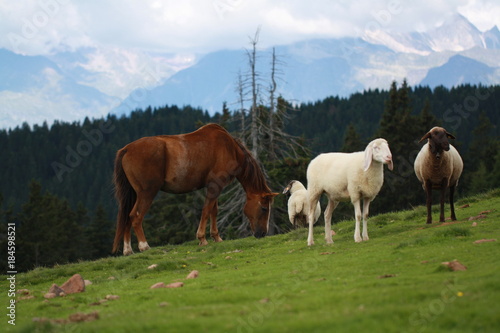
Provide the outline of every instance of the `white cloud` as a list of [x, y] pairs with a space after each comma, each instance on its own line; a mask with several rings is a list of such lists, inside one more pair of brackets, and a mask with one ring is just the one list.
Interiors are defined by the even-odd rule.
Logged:
[[426, 0], [415, 2], [399, 0], [363, 0], [353, 1], [345, 0], [277, 1], [255, 0], [203, 0], [181, 1], [166, 0], [132, 1], [108, 1], [29, 0], [25, 1], [5, 1], [0, 4], [1, 21], [0, 26], [0, 47], [28, 54], [45, 54], [60, 50], [72, 50], [79, 47], [105, 45], [123, 48], [136, 48], [148, 51], [176, 53], [181, 52], [203, 53], [222, 48], [239, 48], [247, 46], [247, 37], [253, 35], [258, 27], [262, 26], [261, 39], [266, 46], [310, 38], [323, 37], [360, 36], [364, 30], [377, 26], [383, 29], [400, 31], [427, 30], [439, 24], [447, 14], [459, 11], [482, 29], [490, 28], [499, 23], [500, 5], [494, 0], [462, 0], [452, 1]]
[[500, 28], [500, 6], [497, 1], [491, 1], [473, 0], [468, 2], [463, 6], [459, 7], [458, 10], [461, 13], [466, 17], [481, 31], [485, 31], [490, 29], [496, 25]]

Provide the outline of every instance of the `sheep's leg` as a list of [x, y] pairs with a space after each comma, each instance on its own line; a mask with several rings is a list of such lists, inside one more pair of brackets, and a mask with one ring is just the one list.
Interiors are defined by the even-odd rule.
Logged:
[[367, 241], [369, 240], [368, 233], [367, 222], [369, 211], [370, 200], [366, 198], [364, 198], [363, 203], [363, 228], [362, 237], [363, 241]]
[[307, 218], [308, 220], [309, 226], [308, 237], [307, 242], [308, 246], [314, 245], [313, 233], [314, 217], [315, 209], [319, 199], [321, 193], [311, 193], [310, 191], [309, 196], [309, 210]]
[[331, 220], [334, 209], [336, 208], [339, 202], [334, 201], [330, 198], [329, 201], [324, 213], [325, 223], [325, 239], [327, 244], [331, 244], [333, 243], [331, 229]]
[[426, 196], [427, 214], [427, 224], [432, 224], [432, 185], [430, 180], [426, 180], [425, 183]]
[[362, 240], [360, 233], [360, 221], [362, 217], [362, 215], [360, 205], [360, 199], [353, 201], [353, 203], [355, 211], [355, 220], [356, 218], [355, 227], [354, 238], [355, 242], [361, 242]]
[[450, 201], [451, 219], [453, 221], [457, 221], [454, 208], [454, 202], [453, 200], [455, 188], [456, 185], [452, 185], [451, 187], [450, 185], [449, 201]]
[[440, 204], [440, 222], [445, 222], [444, 208], [445, 198], [445, 194], [447, 186], [447, 179], [443, 179], [441, 185]]

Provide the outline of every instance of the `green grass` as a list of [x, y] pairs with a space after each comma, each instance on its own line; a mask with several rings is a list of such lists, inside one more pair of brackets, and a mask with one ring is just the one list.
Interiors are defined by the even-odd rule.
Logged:
[[[353, 239], [354, 221], [345, 221], [332, 226], [337, 233], [331, 246], [324, 243], [322, 222], [315, 229], [315, 246], [306, 247], [307, 229], [300, 229], [286, 234], [259, 239], [249, 238], [210, 244], [200, 248], [195, 241], [178, 246], [164, 246], [127, 257], [117, 257], [35, 270], [17, 275], [17, 289], [28, 288], [35, 299], [18, 300], [16, 307], [16, 326], [8, 325], [5, 313], [0, 326], [14, 332], [283, 332], [323, 332], [330, 331], [353, 332], [492, 332], [500, 330], [500, 254], [500, 189], [476, 197], [464, 199], [456, 203], [458, 222], [425, 224], [426, 207], [417, 207], [413, 210], [373, 216], [369, 222], [370, 242], [355, 243]], [[93, 282], [83, 293], [47, 300], [42, 297], [54, 282], [59, 285], [76, 273]], [[89, 313], [98, 310], [99, 320], [64, 324], [34, 322], [33, 318], [63, 319], [76, 312]], [[468, 270], [453, 272], [443, 268], [441, 263], [455, 259], [467, 266]], [[149, 289], [156, 282], [170, 283], [183, 280], [184, 287], [176, 289]], [[7, 304], [7, 278], [1, 276], [2, 304]], [[476, 227], [468, 218], [490, 209], [485, 219], [476, 220]], [[120, 295], [119, 299], [92, 306], [109, 294]], [[186, 280], [187, 273], [195, 269], [201, 273], [197, 279]], [[473, 243], [482, 238], [499, 240], [480, 244]], [[155, 270], [146, 269], [150, 264], [159, 264]]]

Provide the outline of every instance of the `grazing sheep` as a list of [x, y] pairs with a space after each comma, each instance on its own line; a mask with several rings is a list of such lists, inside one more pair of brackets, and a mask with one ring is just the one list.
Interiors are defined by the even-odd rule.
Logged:
[[423, 136], [419, 142], [428, 139], [428, 142], [422, 147], [415, 160], [414, 167], [416, 175], [426, 192], [427, 198], [426, 202], [427, 206], [427, 224], [432, 224], [432, 218], [431, 210], [432, 200], [432, 190], [437, 189], [441, 190], [440, 205], [440, 222], [444, 222], [444, 200], [446, 188], [449, 188], [449, 197], [451, 213], [451, 219], [456, 221], [453, 199], [454, 192], [463, 169], [463, 162], [461, 157], [457, 150], [448, 142], [449, 138], [454, 139], [456, 138], [441, 127], [435, 127]]
[[[288, 200], [288, 212], [290, 223], [295, 226], [303, 227], [307, 225], [307, 215], [309, 212], [309, 198], [307, 190], [301, 182], [296, 180], [292, 180], [285, 188], [283, 191], [283, 194], [291, 193], [290, 197]], [[314, 223], [316, 223], [321, 213], [320, 203], [318, 201], [314, 215]]]
[[[340, 201], [351, 201], [354, 207], [356, 220], [354, 236], [355, 243], [369, 240], [367, 228], [367, 218], [369, 210], [369, 205], [379, 192], [383, 183], [383, 164], [388, 164], [389, 170], [393, 169], [392, 155], [386, 140], [378, 138], [370, 142], [363, 152], [349, 153], [331, 153], [321, 154], [311, 161], [307, 170], [308, 189], [310, 202], [310, 207], [315, 207], [322, 193], [326, 193], [329, 202], [324, 213], [325, 221], [325, 239], [328, 244], [333, 243], [331, 233], [331, 219], [333, 211]], [[309, 225], [308, 246], [313, 245], [313, 215], [311, 209], [308, 218]], [[361, 239], [360, 232], [360, 221], [363, 217], [363, 233]], [[363, 198], [363, 214], [361, 213], [360, 202]]]

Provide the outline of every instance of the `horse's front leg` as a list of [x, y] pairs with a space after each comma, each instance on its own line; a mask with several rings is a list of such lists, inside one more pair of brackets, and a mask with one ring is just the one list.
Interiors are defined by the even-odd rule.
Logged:
[[218, 200], [215, 200], [215, 203], [210, 213], [211, 226], [210, 227], [210, 234], [212, 238], [213, 238], [215, 242], [221, 242], [223, 241], [219, 234], [219, 232], [217, 226], [218, 203]]
[[213, 208], [215, 207], [217, 203], [217, 199], [210, 198], [206, 197], [201, 216], [198, 229], [197, 232], [197, 237], [199, 241], [199, 245], [202, 246], [207, 245], [208, 243], [205, 236], [206, 232], [206, 227], [208, 218], [212, 215], [213, 210], [217, 211], [217, 208]]

